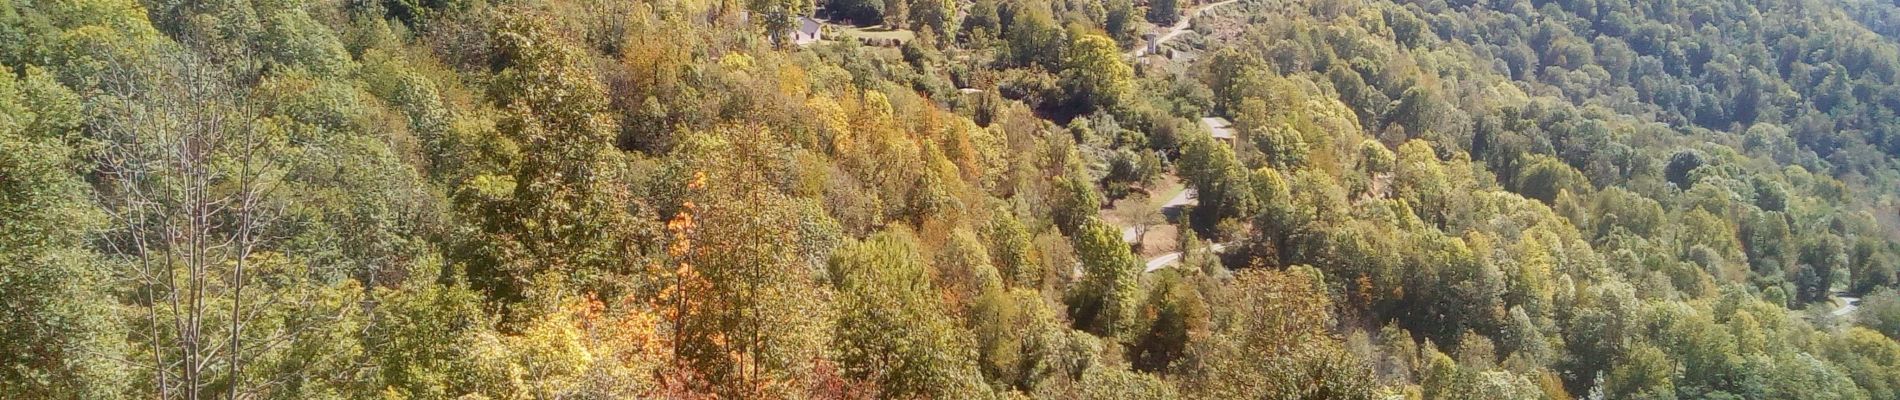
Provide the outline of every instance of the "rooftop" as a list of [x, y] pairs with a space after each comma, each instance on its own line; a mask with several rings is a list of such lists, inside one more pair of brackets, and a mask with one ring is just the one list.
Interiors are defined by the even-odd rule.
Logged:
[[821, 22], [808, 16], [801, 16], [799, 19], [800, 26], [796, 29], [800, 32], [808, 34], [815, 34], [820, 32], [821, 28]]

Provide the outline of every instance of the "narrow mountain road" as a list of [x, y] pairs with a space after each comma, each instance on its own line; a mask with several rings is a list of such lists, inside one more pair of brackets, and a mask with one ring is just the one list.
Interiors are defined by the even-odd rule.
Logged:
[[[1172, 265], [1178, 262], [1184, 254], [1181, 252], [1172, 252], [1155, 257], [1146, 261], [1143, 273], [1151, 273], [1155, 271]], [[1213, 252], [1218, 253], [1225, 250], [1227, 244], [1217, 244], [1207, 247]]]
[[[1196, 197], [1192, 187], [1181, 191], [1160, 206], [1162, 210], [1175, 209], [1185, 211], [1185, 207], [1189, 205]], [[1182, 252], [1172, 252], [1154, 257], [1145, 261], [1144, 273], [1148, 273], [1175, 263], [1183, 256]], [[1209, 247], [1215, 252], [1220, 252], [1225, 248], [1225, 244], [1215, 244]]]
[[[1183, 252], [1171, 252], [1148, 259], [1144, 263], [1143, 274], [1152, 273], [1158, 270], [1169, 267], [1178, 263], [1183, 256]], [[1074, 276], [1079, 278], [1085, 274], [1082, 263], [1078, 262], [1073, 268], [1072, 273]], [[1228, 246], [1225, 244], [1218, 243], [1210, 246], [1207, 249], [1215, 253], [1223, 252]]]
[[1838, 299], [1842, 301], [1842, 305], [1831, 313], [1833, 316], [1838, 317], [1849, 315], [1858, 308], [1861, 299], [1856, 297], [1851, 297], [1839, 296]]
[[[1177, 36], [1188, 28], [1192, 19], [1199, 16], [1212, 9], [1234, 3], [1239, 0], [1225, 0], [1219, 2], [1207, 4], [1192, 9], [1178, 19], [1174, 25], [1164, 28], [1154, 40], [1155, 45], [1152, 47], [1158, 48]], [[1128, 58], [1139, 58], [1146, 55], [1150, 46], [1143, 45], [1134, 50], [1124, 53]]]
[[1160, 208], [1164, 210], [1172, 208], [1183, 208], [1197, 197], [1195, 191], [1191, 188], [1187, 188], [1182, 190], [1166, 202], [1162, 204]]

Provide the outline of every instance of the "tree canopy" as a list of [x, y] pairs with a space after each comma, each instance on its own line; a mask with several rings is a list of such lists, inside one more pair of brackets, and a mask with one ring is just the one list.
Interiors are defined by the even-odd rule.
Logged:
[[1066, 398], [1479, 399], [1572, 398], [1858, 399], [1900, 397], [1900, 18], [1900, 5], [1862, 1], [1425, 1], [839, 0], [655, 1], [559, 0], [211, 1], [68, 0], [0, 2], [0, 399]]

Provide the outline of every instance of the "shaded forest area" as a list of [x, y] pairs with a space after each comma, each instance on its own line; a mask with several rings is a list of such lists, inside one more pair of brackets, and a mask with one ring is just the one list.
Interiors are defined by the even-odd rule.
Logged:
[[[1900, 66], [1900, 5], [1864, 0], [1593, 0], [1537, 1], [1245, 0], [1207, 13], [1193, 0], [346, 0], [7, 0], [0, 11], [0, 398], [507, 399], [731, 398], [1390, 399], [1900, 399]], [[801, 46], [787, 34], [811, 16], [913, 32], [893, 47], [867, 46], [827, 22], [825, 40]], [[1147, 35], [1186, 20], [1190, 29], [1161, 51], [1134, 57]], [[1216, 139], [1202, 120], [1232, 120], [1234, 139]], [[1159, 204], [1182, 186], [1194, 194], [1184, 210]]]

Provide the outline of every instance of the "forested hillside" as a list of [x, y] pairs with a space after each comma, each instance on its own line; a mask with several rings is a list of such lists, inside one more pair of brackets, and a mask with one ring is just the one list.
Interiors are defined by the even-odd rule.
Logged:
[[1900, 399], [1900, 4], [1859, 0], [1234, 0], [210, 0], [1, 0], [0, 13], [0, 399], [545, 399], [700, 398], [1409, 399]]

